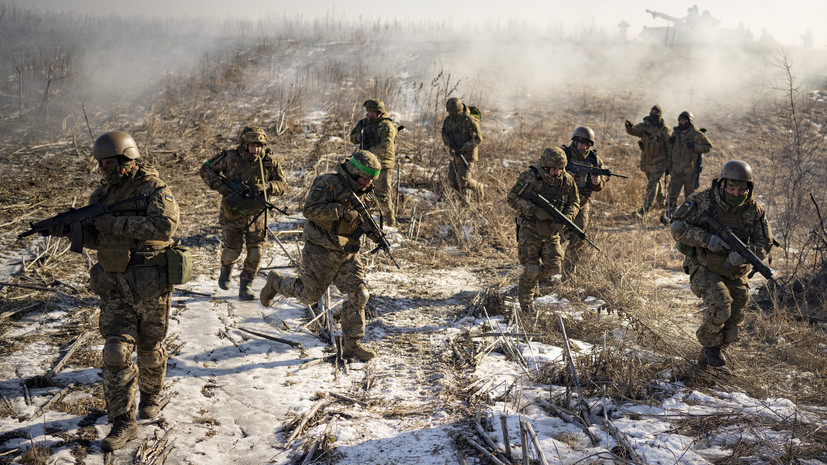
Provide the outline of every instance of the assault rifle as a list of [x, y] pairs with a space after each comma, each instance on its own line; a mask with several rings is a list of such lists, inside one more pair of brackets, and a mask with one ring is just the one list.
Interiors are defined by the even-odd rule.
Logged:
[[748, 275], [749, 279], [757, 272], [783, 291], [789, 296], [793, 298], [793, 295], [774, 279], [772, 270], [767, 266], [733, 233], [731, 229], [718, 222], [709, 212], [704, 211], [707, 221], [718, 236], [723, 240], [730, 250], [738, 253], [752, 266], [752, 270]]
[[364, 224], [368, 225], [369, 231], [374, 234], [378, 246], [369, 253], [374, 254], [380, 249], [384, 250], [397, 268], [402, 269], [390, 251], [390, 245], [385, 235], [363, 203], [352, 189], [346, 188], [345, 197], [356, 210], [362, 219]]
[[219, 176], [224, 183], [237, 195], [243, 198], [262, 205], [268, 209], [275, 210], [285, 215], [289, 215], [288, 210], [280, 208], [269, 202], [264, 198], [256, 193], [248, 186], [240, 181], [227, 179], [226, 177], [219, 174]]
[[107, 214], [119, 214], [127, 212], [145, 212], [148, 204], [146, 195], [141, 195], [106, 205], [99, 203], [94, 203], [78, 209], [71, 208], [67, 211], [47, 219], [34, 223], [30, 223], [30, 229], [18, 235], [19, 239], [37, 233], [45, 233], [55, 226], [68, 226], [70, 230], [70, 237], [71, 241], [70, 250], [77, 253], [81, 253], [83, 248], [83, 223]]
[[564, 224], [569, 229], [575, 233], [579, 237], [587, 242], [598, 251], [601, 249], [593, 243], [587, 236], [585, 232], [581, 229], [545, 198], [541, 195], [533, 191], [527, 191], [520, 195], [533, 203], [548, 212], [553, 217], [556, 222]]
[[628, 178], [628, 176], [617, 174], [612, 172], [608, 169], [585, 165], [580, 164], [573, 162], [569, 162], [565, 168], [565, 170], [573, 173], [579, 176], [587, 175], [588, 174], [592, 175], [613, 176], [621, 178]]
[[443, 127], [442, 134], [448, 139], [452, 154], [456, 157], [460, 158], [466, 167], [469, 167], [469, 164], [464, 156], [461, 152], [459, 148], [456, 147], [452, 139], [445, 130]]

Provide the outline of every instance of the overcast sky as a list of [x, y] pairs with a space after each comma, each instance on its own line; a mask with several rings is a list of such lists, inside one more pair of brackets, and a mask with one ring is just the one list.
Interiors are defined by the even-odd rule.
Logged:
[[82, 14], [88, 13], [155, 16], [196, 16], [253, 18], [286, 15], [290, 16], [301, 15], [306, 18], [328, 14], [347, 19], [365, 18], [400, 19], [447, 19], [462, 20], [517, 19], [539, 25], [567, 23], [592, 24], [614, 29], [622, 20], [630, 24], [629, 35], [636, 36], [644, 26], [666, 26], [666, 20], [653, 18], [644, 10], [652, 9], [678, 17], [685, 16], [689, 7], [696, 4], [700, 11], [708, 10], [713, 16], [721, 21], [720, 27], [736, 28], [741, 24], [752, 31], [756, 39], [764, 28], [777, 40], [786, 45], [802, 45], [801, 35], [810, 29], [816, 47], [827, 47], [827, 31], [822, 25], [827, 16], [827, 2], [816, 0], [726, 0], [713, 1], [635, 0], [581, 0], [574, 2], [564, 2], [545, 0], [424, 0], [396, 1], [361, 0], [348, 2], [329, 0], [44, 0], [11, 0], [11, 3], [56, 11], [70, 10]]

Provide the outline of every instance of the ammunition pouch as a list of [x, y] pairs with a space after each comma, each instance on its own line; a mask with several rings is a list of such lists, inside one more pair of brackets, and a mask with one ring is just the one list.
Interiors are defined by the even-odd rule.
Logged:
[[127, 238], [116, 236], [107, 235], [102, 237], [100, 245], [97, 253], [98, 261], [106, 272], [112, 272], [121, 273], [125, 272], [130, 262], [131, 257], [130, 246], [130, 240]]
[[696, 255], [696, 251], [695, 247], [688, 245], [678, 241], [676, 241], [675, 248], [679, 252], [687, 257], [691, 258]]
[[258, 213], [263, 207], [262, 205], [250, 199], [244, 197], [242, 192], [238, 191], [234, 191], [223, 198], [222, 205], [225, 217], [230, 220], [234, 220]]
[[104, 269], [100, 262], [91, 267], [90, 274], [89, 285], [92, 292], [98, 295], [105, 295], [110, 294], [115, 287], [116, 283], [114, 276], [106, 271]]
[[192, 276], [192, 258], [188, 247], [183, 246], [176, 242], [167, 249], [165, 253], [168, 277], [168, 284], [183, 284], [189, 281]]

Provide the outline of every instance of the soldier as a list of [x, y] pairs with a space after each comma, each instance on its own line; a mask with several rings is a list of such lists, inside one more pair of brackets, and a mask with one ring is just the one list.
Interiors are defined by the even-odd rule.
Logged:
[[277, 158], [273, 156], [269, 149], [265, 150], [267, 143], [267, 136], [260, 127], [248, 126], [241, 131], [239, 138], [239, 146], [235, 149], [223, 150], [217, 155], [203, 163], [200, 169], [200, 176], [211, 189], [216, 190], [223, 196], [219, 210], [219, 224], [221, 224], [223, 248], [221, 256], [221, 266], [218, 284], [221, 289], [229, 290], [232, 268], [240, 257], [245, 241], [247, 251], [239, 281], [239, 298], [243, 300], [254, 300], [255, 296], [250, 286], [258, 271], [263, 250], [266, 246], [267, 216], [263, 205], [243, 197], [228, 187], [226, 182], [230, 180], [240, 182], [252, 189], [255, 194], [261, 196], [266, 200], [271, 196], [284, 194], [287, 187], [283, 171]]
[[[103, 182], [90, 196], [89, 203], [109, 204], [143, 195], [147, 198], [146, 210], [106, 214], [95, 219], [94, 224], [83, 224], [83, 247], [97, 250], [98, 262], [90, 269], [90, 287], [100, 298], [99, 331], [105, 342], [102, 352], [102, 378], [107, 414], [113, 426], [101, 444], [104, 451], [120, 449], [127, 441], [137, 437], [135, 399], [136, 391], [141, 390], [138, 414], [143, 419], [150, 419], [158, 415], [167, 366], [167, 354], [162, 342], [166, 338], [173, 285], [169, 283], [167, 250], [172, 243], [171, 239], [179, 224], [179, 208], [169, 188], [158, 176], [158, 170], [141, 160], [137, 145], [132, 137], [124, 132], [112, 132], [101, 135], [94, 143], [92, 153], [102, 174]], [[46, 234], [68, 237], [69, 232], [60, 225]], [[137, 348], [137, 366], [131, 355]]]
[[666, 173], [672, 175], [668, 188], [667, 202], [665, 215], [660, 220], [666, 223], [675, 210], [682, 187], [685, 199], [699, 187], [699, 180], [702, 167], [702, 154], [709, 152], [713, 146], [704, 133], [705, 129], [698, 130], [694, 126], [694, 116], [689, 111], [683, 111], [678, 118], [679, 125], [674, 128], [673, 133], [663, 147], [666, 164]]
[[[578, 188], [579, 200], [579, 209], [573, 221], [582, 231], [587, 232], [590, 214], [590, 198], [593, 192], [601, 191], [604, 187], [606, 182], [603, 176], [590, 174], [579, 175], [572, 172], [572, 163], [603, 168], [603, 162], [594, 149], [595, 137], [594, 131], [590, 128], [585, 126], [580, 126], [575, 129], [571, 137], [572, 143], [568, 146], [563, 146], [568, 162], [566, 170], [573, 177]], [[571, 276], [574, 272], [578, 263], [588, 244], [574, 233], [569, 231], [566, 235], [567, 242], [563, 268], [566, 275]]]
[[579, 196], [574, 178], [564, 171], [567, 161], [566, 154], [562, 149], [555, 147], [545, 149], [538, 162], [538, 167], [532, 167], [520, 175], [516, 183], [509, 193], [507, 199], [509, 205], [518, 212], [517, 224], [518, 258], [523, 268], [518, 287], [518, 298], [522, 311], [531, 311], [538, 280], [560, 274], [563, 255], [560, 234], [563, 230], [563, 224], [555, 221], [547, 211], [524, 197], [526, 192], [535, 192], [543, 197], [570, 219], [574, 219], [579, 209]]
[[380, 161], [382, 169], [374, 184], [374, 195], [379, 208], [388, 226], [395, 226], [395, 211], [392, 196], [393, 173], [395, 165], [395, 139], [398, 129], [389, 116], [381, 99], [370, 99], [363, 103], [366, 110], [366, 117], [359, 121], [350, 133], [349, 137], [351, 142], [358, 145], [359, 149], [368, 151], [376, 156]]
[[666, 165], [664, 146], [671, 135], [672, 129], [663, 123], [661, 106], [656, 104], [650, 110], [649, 116], [645, 117], [642, 122], [634, 125], [629, 120], [625, 120], [625, 128], [627, 133], [640, 138], [638, 143], [641, 150], [640, 167], [647, 179], [647, 184], [644, 196], [643, 207], [635, 213], [642, 218], [655, 203], [659, 208], [663, 207], [665, 195], [663, 181]]
[[467, 200], [468, 191], [475, 193], [478, 199], [482, 201], [484, 190], [483, 184], [471, 178], [474, 165], [478, 160], [478, 147], [481, 142], [481, 132], [478, 119], [471, 114], [469, 107], [462, 103], [459, 98], [454, 97], [447, 100], [446, 109], [449, 114], [443, 121], [442, 134], [443, 143], [447, 146], [452, 155], [449, 164], [448, 178], [450, 186], [457, 190]]
[[720, 236], [716, 235], [705, 218], [705, 212], [715, 217], [718, 222], [728, 227], [762, 260], [769, 252], [773, 242], [771, 233], [763, 207], [755, 201], [752, 168], [743, 161], [736, 160], [725, 163], [718, 178], [712, 182], [711, 188], [692, 194], [674, 213], [671, 224], [671, 234], [677, 242], [677, 247], [685, 256], [683, 268], [690, 277], [690, 286], [693, 293], [702, 299], [706, 307], [702, 323], [695, 334], [702, 347], [699, 362], [701, 366], [710, 365], [716, 367], [725, 366], [726, 362], [722, 351], [737, 339], [739, 325], [744, 319], [744, 311], [749, 301], [748, 273], [750, 266], [739, 253], [728, 251], [729, 247]]
[[361, 236], [367, 233], [375, 243], [379, 241], [364, 229], [362, 218], [347, 199], [351, 192], [355, 193], [370, 210], [373, 205], [373, 183], [380, 175], [382, 167], [377, 157], [365, 150], [358, 150], [335, 166], [335, 173], [322, 174], [315, 179], [308, 193], [303, 212], [307, 220], [303, 232], [304, 244], [299, 278], [283, 277], [275, 271], [271, 271], [261, 292], [260, 301], [265, 306], [270, 306], [276, 294], [293, 297], [307, 304], [315, 303], [332, 283], [349, 297], [341, 309], [341, 322], [344, 341], [343, 356], [354, 356], [365, 361], [375, 358], [376, 354], [359, 343], [365, 332], [365, 307], [370, 296], [364, 279], [365, 273], [363, 259], [359, 253]]

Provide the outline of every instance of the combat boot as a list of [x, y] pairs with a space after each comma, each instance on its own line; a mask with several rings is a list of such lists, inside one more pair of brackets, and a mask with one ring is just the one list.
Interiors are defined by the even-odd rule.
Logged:
[[136, 439], [138, 435], [138, 428], [136, 420], [125, 415], [114, 418], [112, 428], [109, 433], [101, 442], [101, 446], [104, 451], [109, 452], [122, 448], [129, 440]]
[[239, 298], [242, 300], [254, 300], [256, 297], [250, 288], [251, 284], [251, 280], [242, 278], [239, 282]]
[[161, 393], [151, 394], [142, 391], [140, 392], [139, 413], [139, 418], [144, 419], [151, 419], [156, 417], [160, 410]]
[[368, 349], [361, 344], [359, 338], [347, 338], [344, 342], [342, 353], [342, 357], [356, 357], [364, 361], [368, 361], [376, 357], [376, 353]]
[[279, 292], [282, 277], [277, 271], [270, 271], [265, 284], [260, 293], [260, 301], [263, 306], [268, 307], [271, 305], [275, 297]]
[[723, 367], [727, 364], [724, 356], [721, 352], [720, 347], [715, 346], [713, 347], [703, 347], [701, 354], [699, 358], [699, 365], [704, 366], [708, 365], [714, 367]]
[[222, 264], [220, 271], [218, 282], [219, 287], [224, 290], [228, 290], [230, 287], [230, 279], [232, 268], [232, 266], [223, 266]]

